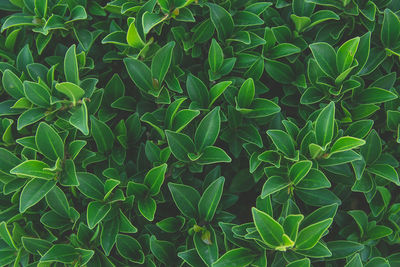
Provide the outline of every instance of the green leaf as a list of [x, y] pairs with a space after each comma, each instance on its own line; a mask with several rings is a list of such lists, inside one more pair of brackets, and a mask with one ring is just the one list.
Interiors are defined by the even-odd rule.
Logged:
[[4, 221], [0, 223], [0, 236], [3, 241], [11, 248], [17, 249], [17, 247], [7, 227], [6, 221], [5, 223]]
[[190, 218], [196, 218], [198, 213], [197, 208], [199, 202], [201, 197], [197, 190], [189, 186], [182, 184], [171, 183], [168, 183], [168, 187], [171, 193], [173, 199], [177, 207], [181, 212], [184, 215]]
[[160, 189], [165, 177], [165, 173], [167, 169], [167, 164], [163, 164], [157, 167], [151, 169], [146, 175], [144, 179], [144, 184], [149, 187], [149, 192], [150, 196], [154, 196], [158, 194], [160, 191]]
[[223, 63], [224, 57], [224, 55], [222, 49], [218, 43], [215, 39], [212, 39], [211, 45], [209, 49], [208, 56], [209, 65], [212, 72], [216, 73], [221, 67]]
[[17, 130], [20, 130], [27, 126], [32, 124], [40, 120], [46, 116], [46, 109], [42, 108], [32, 108], [23, 112], [19, 117], [17, 123]]
[[131, 221], [123, 214], [120, 208], [120, 224], [119, 226], [120, 232], [129, 233], [136, 233], [138, 231], [136, 227], [132, 225]]
[[11, 168], [10, 173], [25, 178], [37, 178], [41, 179], [50, 180], [54, 179], [56, 175], [54, 172], [47, 170], [49, 167], [50, 169], [49, 165], [44, 162], [36, 160], [27, 160], [18, 165], [12, 169]]
[[336, 59], [336, 64], [338, 72], [341, 73], [350, 68], [352, 64], [360, 41], [360, 40], [359, 36], [354, 38], [347, 41], [343, 44], [340, 47], [337, 52]]
[[300, 254], [301, 255], [308, 257], [319, 258], [326, 257], [330, 257], [332, 254], [329, 250], [326, 245], [321, 242], [318, 242], [312, 249], [308, 250], [297, 250], [296, 252]]
[[292, 165], [289, 171], [289, 177], [294, 184], [296, 185], [308, 174], [311, 169], [312, 165], [312, 162], [308, 160], [303, 160], [305, 161], [299, 161]]
[[47, 10], [48, 1], [46, 0], [36, 0], [34, 1], [35, 7], [35, 13], [40, 17], [44, 18], [46, 16]]
[[79, 72], [77, 59], [76, 50], [76, 46], [72, 45], [67, 51], [65, 55], [64, 62], [64, 72], [66, 81], [74, 84], [79, 85]]
[[271, 60], [272, 59], [276, 59], [284, 57], [288, 57], [288, 56], [296, 54], [301, 52], [301, 49], [298, 47], [292, 44], [288, 43], [282, 43], [275, 46], [271, 49], [269, 51]]
[[358, 101], [363, 104], [378, 104], [384, 102], [390, 101], [398, 98], [398, 96], [392, 92], [384, 89], [373, 87], [372, 87], [364, 90], [363, 90], [357, 98]]
[[57, 83], [55, 87], [58, 91], [66, 95], [73, 103], [73, 105], [76, 105], [77, 100], [81, 99], [84, 96], [85, 92], [82, 88], [75, 84], [70, 82], [64, 82], [62, 83]]
[[267, 245], [272, 248], [280, 247], [283, 243], [283, 239], [282, 236], [284, 235], [284, 231], [283, 227], [268, 214], [253, 207], [252, 212], [253, 220], [258, 232], [265, 243]]
[[217, 139], [220, 129], [220, 125], [221, 121], [220, 116], [220, 107], [216, 107], [211, 111], [202, 119], [197, 128], [195, 134], [195, 138], [194, 138], [197, 151], [202, 151], [205, 147], [213, 145]]
[[35, 25], [34, 20], [34, 16], [19, 16], [13, 15], [15, 16], [10, 16], [6, 19], [2, 25], [1, 30], [1, 32], [9, 28], [19, 26], [33, 26]]
[[243, 27], [249, 26], [253, 26], [260, 25], [264, 24], [264, 21], [259, 17], [255, 14], [251, 12], [245, 11], [238, 11], [234, 16], [234, 22], [235, 26], [245, 26]]
[[15, 99], [19, 99], [25, 96], [22, 82], [21, 81], [11, 70], [7, 69], [3, 72], [2, 80], [2, 84], [4, 89], [9, 95]]
[[377, 240], [385, 237], [391, 234], [392, 234], [393, 230], [391, 228], [381, 225], [377, 225], [368, 230], [367, 235], [367, 240]]
[[26, 211], [29, 208], [33, 206], [46, 196], [46, 195], [55, 185], [57, 181], [53, 180], [35, 179], [31, 179], [25, 186], [21, 193], [20, 200], [19, 211], [22, 213]]
[[238, 97], [238, 106], [241, 108], [245, 108], [251, 105], [253, 101], [255, 93], [255, 89], [254, 82], [252, 78], [249, 78], [243, 83], [239, 90]]
[[367, 168], [368, 171], [383, 178], [396, 184], [396, 185], [400, 185], [400, 183], [398, 175], [396, 171], [391, 165], [387, 164], [375, 164]]
[[40, 107], [44, 107], [46, 108], [50, 106], [50, 94], [49, 92], [43, 85], [36, 83], [28, 81], [24, 81], [23, 86], [24, 92], [27, 99], [34, 104]]
[[205, 148], [201, 154], [201, 156], [195, 162], [201, 165], [211, 164], [224, 162], [227, 163], [231, 162], [232, 160], [224, 150], [220, 148], [213, 146], [209, 146]]
[[366, 141], [365, 145], [361, 147], [360, 151], [365, 161], [368, 165], [372, 164], [380, 157], [382, 150], [382, 145], [381, 140], [377, 132], [376, 132], [374, 128], [370, 133], [365, 140]]
[[365, 141], [361, 139], [349, 136], [343, 136], [345, 137], [341, 137], [337, 140], [335, 142], [332, 146], [330, 152], [331, 154], [345, 151], [357, 148], [365, 144]]
[[38, 127], [36, 132], [35, 139], [36, 145], [39, 151], [46, 157], [54, 161], [58, 159], [58, 158], [63, 159], [64, 157], [64, 144], [61, 138], [55, 130], [51, 126], [44, 122], [41, 122]]
[[230, 37], [233, 31], [234, 27], [234, 25], [232, 17], [224, 8], [219, 5], [211, 3], [207, 3], [208, 6], [210, 10], [210, 17], [212, 22], [214, 26], [217, 31], [217, 34], [220, 41], [223, 41]]
[[308, 267], [312, 266], [309, 264], [311, 264], [310, 259], [306, 258], [302, 259], [301, 259], [294, 261], [290, 262], [286, 267]]
[[51, 209], [57, 213], [61, 216], [68, 218], [70, 215], [70, 208], [65, 194], [58, 186], [54, 186], [51, 191], [49, 191], [46, 195], [46, 200]]
[[210, 96], [209, 103], [208, 107], [210, 108], [218, 98], [218, 97], [224, 93], [224, 92], [228, 87], [228, 86], [232, 84], [232, 82], [230, 81], [224, 81], [217, 84], [216, 84], [210, 88], [209, 95]]
[[114, 135], [108, 125], [101, 121], [97, 119], [92, 115], [90, 116], [91, 122], [91, 129], [92, 135], [96, 143], [96, 144], [98, 151], [103, 153], [110, 152], [113, 147], [114, 141]]
[[253, 101], [251, 107], [250, 105], [251, 110], [247, 113], [245, 115], [246, 117], [251, 118], [261, 118], [270, 116], [280, 112], [281, 108], [275, 103], [274, 102], [267, 99], [259, 98], [255, 98]]
[[139, 242], [134, 238], [130, 236], [126, 235], [118, 234], [117, 237], [116, 242], [116, 246], [118, 251], [121, 256], [135, 263], [141, 264], [144, 263], [144, 254], [142, 250], [142, 248]]
[[179, 161], [187, 162], [191, 160], [187, 157], [189, 153], [194, 153], [195, 151], [195, 146], [193, 142], [187, 135], [166, 130], [165, 133], [167, 138], [168, 144], [171, 150], [171, 152]]
[[121, 31], [116, 31], [112, 32], [103, 38], [101, 42], [103, 44], [112, 44], [124, 46], [128, 46], [126, 43], [126, 35], [127, 35], [125, 31], [123, 31], [119, 30]]
[[334, 241], [328, 242], [327, 245], [332, 254], [331, 258], [332, 260], [345, 258], [357, 252], [362, 250], [365, 246], [361, 244], [356, 242], [344, 240], [336, 240]]
[[[60, 229], [69, 225], [74, 220], [66, 218], [59, 215], [55, 212], [53, 211], [49, 211], [47, 212], [41, 216], [40, 221], [42, 224], [49, 228], [54, 229]], [[79, 216], [79, 214], [76, 215]]]
[[15, 156], [16, 155], [12, 153], [6, 149], [2, 147], [0, 147], [0, 177], [2, 173], [7, 174], [9, 174], [10, 170], [22, 162], [20, 159]]
[[171, 41], [157, 51], [152, 60], [151, 69], [151, 73], [154, 80], [155, 78], [160, 86], [162, 82], [163, 82], [169, 68], [170, 68], [173, 50], [175, 46], [175, 42]]
[[336, 58], [337, 56], [335, 50], [328, 43], [322, 42], [316, 42], [318, 43], [313, 43], [309, 46], [312, 53], [318, 65], [325, 74], [332, 78], [336, 78], [338, 76], [338, 72], [336, 62]]
[[398, 17], [391, 9], [387, 8], [384, 11], [384, 16], [382, 25], [381, 36], [381, 40], [383, 44], [386, 48], [392, 48], [398, 45], [398, 41], [400, 37], [400, 21]]
[[317, 243], [320, 239], [326, 230], [329, 228], [333, 221], [333, 219], [328, 219], [315, 223], [304, 228], [300, 231], [298, 237], [296, 241], [296, 248], [298, 249], [305, 250], [313, 248]]
[[169, 105], [166, 111], [164, 122], [164, 124], [169, 128], [167, 129], [171, 129], [174, 119], [177, 114], [180, 107], [187, 98], [186, 97], [182, 97], [177, 99]]
[[173, 120], [172, 126], [169, 128], [172, 129], [176, 132], [180, 132], [181, 131], [195, 118], [200, 114], [200, 111], [196, 110], [187, 109], [183, 109], [176, 113], [176, 115]]
[[75, 159], [84, 146], [87, 144], [87, 141], [81, 140], [75, 140], [69, 144], [68, 151], [71, 158], [71, 159]]
[[298, 189], [296, 192], [297, 196], [305, 203], [308, 205], [315, 206], [322, 206], [334, 204], [341, 204], [341, 200], [331, 191], [326, 189], [311, 190]]
[[201, 107], [207, 107], [209, 104], [209, 93], [206, 86], [204, 84], [200, 79], [195, 76], [191, 74], [190, 73], [187, 77], [186, 84], [188, 94], [190, 98], [193, 102], [197, 102]]
[[184, 251], [178, 253], [178, 257], [179, 257], [185, 261], [188, 264], [193, 267], [193, 266], [200, 267], [204, 267], [208, 266], [206, 265], [198, 254], [195, 248], [192, 249]]
[[62, 263], [69, 264], [73, 263], [76, 259], [78, 259], [79, 255], [78, 251], [73, 247], [71, 245], [63, 244], [58, 244], [54, 245], [44, 254], [40, 260], [40, 262], [58, 262]]
[[102, 203], [98, 201], [93, 201], [91, 202], [90, 202], [87, 208], [87, 223], [90, 229], [92, 229], [100, 222], [101, 222], [111, 209], [111, 205], [107, 203]]
[[332, 187], [331, 186], [331, 184], [324, 174], [324, 173], [319, 170], [315, 169], [311, 169], [308, 173], [300, 182], [296, 184], [296, 188], [311, 190], [313, 190]]
[[82, 104], [78, 107], [76, 109], [71, 115], [69, 119], [69, 123], [76, 128], [81, 131], [82, 134], [87, 135], [89, 134], [88, 117], [88, 112], [85, 100], [82, 100]]
[[[330, 20], [338, 20], [341, 18], [336, 13], [330, 10], [320, 10], [310, 15], [311, 23], [307, 28], [310, 28], [325, 21]], [[327, 0], [329, 1], [331, 0]]]
[[253, 262], [256, 257], [256, 256], [251, 250], [244, 248], [238, 248], [227, 251], [224, 255], [223, 255], [215, 262], [211, 265], [214, 267], [223, 267], [227, 266], [236, 267], [246, 266]]
[[372, 32], [367, 32], [367, 33], [360, 37], [360, 41], [358, 47], [358, 48], [354, 57], [357, 61], [359, 66], [355, 67], [354, 73], [358, 73], [365, 67], [370, 54], [371, 33]]
[[161, 229], [163, 231], [169, 233], [175, 233], [182, 229], [183, 226], [185, 221], [185, 218], [181, 216], [176, 216], [178, 217], [169, 217], [162, 220], [156, 223], [157, 227]]
[[361, 259], [360, 254], [356, 253], [358, 254], [355, 254], [352, 258], [348, 260], [346, 265], [344, 266], [347, 267], [363, 267], [363, 264]]
[[389, 262], [386, 258], [380, 257], [374, 257], [365, 264], [366, 267], [373, 267], [377, 266], [386, 267], [391, 267], [390, 263]]
[[295, 74], [290, 66], [286, 64], [279, 61], [267, 59], [266, 58], [264, 66], [266, 71], [270, 77], [276, 81], [276, 82], [284, 84], [289, 84], [293, 81], [295, 80]]
[[198, 210], [200, 219], [209, 222], [213, 219], [215, 213], [222, 196], [223, 188], [225, 180], [225, 178], [224, 177], [220, 177], [217, 179], [208, 186], [204, 192], [198, 203]]
[[288, 181], [280, 176], [272, 176], [268, 178], [268, 179], [264, 184], [262, 189], [261, 198], [265, 198], [270, 195], [283, 189], [289, 186], [290, 184]]
[[95, 175], [91, 173], [85, 172], [80, 172], [76, 173], [79, 184], [78, 189], [81, 193], [90, 198], [97, 200], [102, 201], [104, 197], [104, 185], [99, 178]]
[[315, 132], [317, 144], [321, 146], [322, 147], [324, 147], [332, 141], [333, 136], [334, 132], [335, 114], [335, 106], [334, 102], [330, 102], [326, 107], [322, 109], [317, 118], [315, 124]]
[[296, 29], [298, 32], [302, 32], [309, 24], [310, 26], [311, 20], [309, 17], [298, 16], [294, 14], [291, 14], [290, 17], [292, 20], [294, 24]]
[[211, 227], [210, 227], [206, 230], [204, 230], [199, 232], [195, 232], [193, 239], [195, 247], [197, 251], [197, 252], [201, 258], [208, 266], [212, 266], [212, 265], [218, 258], [218, 251], [219, 253], [218, 245], [216, 237], [216, 235], [213, 228]]
[[349, 127], [345, 130], [344, 135], [352, 136], [358, 138], [363, 138], [368, 134], [372, 127], [374, 123], [374, 121], [372, 120], [359, 120], [349, 125]]
[[131, 46], [138, 49], [143, 48], [145, 44], [139, 34], [137, 30], [134, 22], [132, 22], [129, 26], [127, 33], [126, 38], [127, 43]]
[[100, 238], [100, 243], [104, 251], [106, 256], [109, 256], [110, 253], [115, 243], [116, 243], [117, 235], [120, 229], [120, 220], [116, 219], [113, 219], [105, 221], [103, 220], [102, 224], [102, 228]]
[[294, 157], [295, 155], [295, 149], [294, 142], [290, 136], [285, 132], [281, 130], [269, 130], [268, 129], [267, 134], [271, 139], [274, 144], [280, 152], [281, 151], [285, 156], [290, 157]]
[[176, 250], [173, 243], [166, 241], [158, 240], [154, 237], [156, 236], [151, 236], [150, 239], [150, 250], [153, 255], [161, 262], [167, 266], [174, 266], [177, 264], [175, 259], [176, 251]]
[[356, 222], [360, 232], [360, 237], [363, 237], [365, 232], [367, 231], [368, 223], [368, 218], [367, 214], [363, 211], [359, 210], [351, 210], [347, 213], [351, 216], [352, 216], [355, 221]]
[[144, 217], [149, 221], [153, 221], [156, 210], [156, 203], [154, 199], [150, 197], [146, 197], [148, 198], [139, 199], [138, 202], [138, 206], [139, 210]]
[[297, 239], [298, 232], [301, 221], [305, 218], [304, 217], [302, 214], [289, 214], [285, 219], [283, 225], [284, 230], [288, 237], [295, 242]]
[[28, 44], [26, 44], [20, 51], [17, 56], [16, 63], [17, 68], [20, 72], [24, 72], [24, 74], [28, 75], [27, 66], [32, 63], [34, 59], [33, 58], [32, 53]]
[[167, 16], [163, 16], [163, 14], [151, 13], [147, 11], [145, 11], [142, 18], [142, 22], [144, 33], [144, 34], [148, 34], [152, 28], [153, 28], [167, 18]]
[[38, 255], [40, 254], [41, 255], [45, 254], [51, 247], [52, 246], [51, 242], [48, 241], [43, 239], [26, 237], [27, 236], [23, 236], [21, 239], [24, 249], [33, 254]]
[[130, 77], [137, 87], [144, 92], [148, 93], [154, 89], [153, 84], [152, 75], [151, 71], [145, 63], [136, 59], [129, 58], [125, 58], [124, 63]]

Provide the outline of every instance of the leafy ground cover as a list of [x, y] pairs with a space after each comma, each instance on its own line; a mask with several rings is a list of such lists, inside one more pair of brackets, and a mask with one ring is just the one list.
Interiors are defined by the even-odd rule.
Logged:
[[270, 266], [279, 267], [336, 266], [357, 267], [400, 266], [400, 205], [399, 186], [400, 132], [399, 67], [400, 45], [400, 1], [394, 0], [213, 0], [126, 0], [104, 1], [80, 0], [0, 0], [0, 266], [169, 266], [219, 267]]

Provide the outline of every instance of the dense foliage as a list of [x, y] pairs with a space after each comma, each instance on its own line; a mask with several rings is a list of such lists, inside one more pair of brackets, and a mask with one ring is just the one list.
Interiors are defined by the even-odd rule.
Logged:
[[314, 266], [400, 266], [400, 185], [398, 173], [400, 154], [400, 84], [398, 79], [400, 48], [400, 0], [213, 0], [125, 0], [105, 1], [83, 0], [0, 0], [0, 189], [0, 266], [208, 266], [218, 267], [251, 266], [299, 267]]

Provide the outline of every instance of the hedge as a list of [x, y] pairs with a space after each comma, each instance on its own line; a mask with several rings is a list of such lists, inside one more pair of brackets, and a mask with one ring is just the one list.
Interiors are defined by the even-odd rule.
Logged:
[[150, 0], [0, 0], [0, 266], [116, 266], [273, 267], [342, 266], [351, 267], [400, 266], [400, 183], [398, 174], [400, 154], [400, 83], [398, 78], [400, 49], [400, 1], [392, 0]]

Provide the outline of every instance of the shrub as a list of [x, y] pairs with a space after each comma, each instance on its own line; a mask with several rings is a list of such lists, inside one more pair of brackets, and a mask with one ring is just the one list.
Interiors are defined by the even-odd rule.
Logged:
[[400, 155], [399, 61], [400, 49], [400, 2], [393, 0], [283, 0], [262, 1], [250, 0], [213, 1], [197, 0], [116, 0], [112, 1], [74, 0], [1, 0], [0, 71], [1, 82], [0, 93], [0, 266], [211, 266], [215, 267], [252, 266], [400, 266], [400, 216], [398, 162]]

